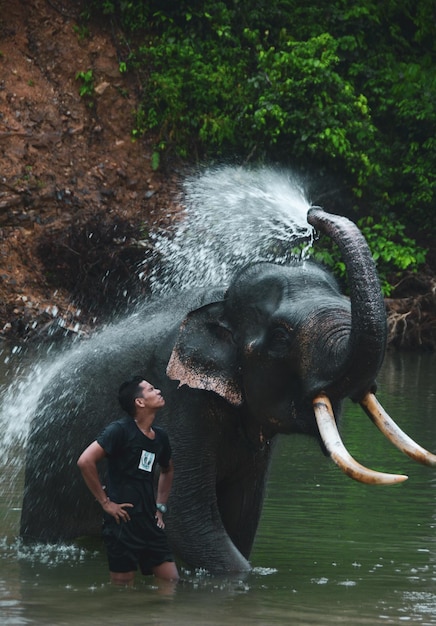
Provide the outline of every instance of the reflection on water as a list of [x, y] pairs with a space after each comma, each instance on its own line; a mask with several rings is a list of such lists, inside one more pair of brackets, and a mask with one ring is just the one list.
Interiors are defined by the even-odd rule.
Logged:
[[[211, 577], [205, 572], [182, 572], [182, 581], [171, 594], [152, 579], [139, 580], [133, 589], [114, 589], [109, 585], [104, 553], [99, 542], [78, 541], [71, 545], [26, 547], [17, 539], [21, 486], [16, 467], [21, 467], [22, 445], [17, 439], [12, 457], [18, 462], [10, 470], [10, 463], [0, 465], [3, 478], [0, 501], [0, 623], [48, 625], [96, 624], [217, 625], [232, 623], [236, 626], [286, 624], [325, 626], [331, 624], [363, 625], [392, 624], [436, 624], [436, 471], [416, 464], [392, 447], [374, 427], [358, 406], [348, 403], [345, 410], [342, 431], [344, 440], [353, 456], [374, 469], [409, 474], [409, 481], [390, 487], [364, 486], [347, 479], [328, 459], [322, 456], [315, 442], [305, 437], [283, 437], [278, 445], [270, 478], [266, 503], [252, 556], [253, 572], [242, 577]], [[436, 451], [436, 392], [433, 384], [436, 360], [434, 355], [389, 355], [380, 376], [378, 397], [389, 412], [408, 433], [429, 449]]]

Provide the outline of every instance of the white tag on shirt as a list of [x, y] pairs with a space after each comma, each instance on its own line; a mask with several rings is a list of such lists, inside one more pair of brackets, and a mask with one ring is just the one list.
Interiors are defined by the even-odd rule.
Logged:
[[141, 456], [140, 463], [139, 461], [138, 469], [149, 472], [151, 472], [155, 458], [155, 453], [150, 452], [145, 450], [143, 450]]

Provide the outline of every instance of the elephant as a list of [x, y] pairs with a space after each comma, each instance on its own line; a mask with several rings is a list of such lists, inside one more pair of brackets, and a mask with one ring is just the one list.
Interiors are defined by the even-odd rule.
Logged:
[[359, 464], [347, 451], [339, 435], [338, 421], [345, 397], [359, 403], [377, 426], [398, 448], [417, 461], [435, 467], [436, 457], [411, 440], [391, 419], [376, 398], [376, 379], [385, 355], [387, 331], [385, 307], [374, 262], [364, 237], [353, 221], [312, 206], [308, 212], [308, 223], [338, 244], [347, 269], [350, 296], [343, 295], [334, 277], [324, 267], [307, 259], [280, 265], [269, 262], [252, 263], [237, 271], [228, 284], [205, 286], [160, 297], [139, 308], [126, 319], [111, 324], [58, 358], [59, 362], [46, 381], [32, 419], [28, 440], [20, 534], [27, 541], [56, 542], [100, 533], [100, 509], [86, 488], [75, 463], [81, 452], [109, 422], [120, 417], [116, 391], [123, 381], [138, 373], [160, 389], [167, 403], [155, 422], [165, 428], [172, 444], [175, 473], [166, 522], [169, 541], [183, 564], [216, 573], [249, 571], [251, 552], [261, 514], [269, 467], [278, 435], [304, 433], [317, 438], [321, 448], [350, 478], [367, 483], [393, 484], [405, 480], [407, 476], [376, 472]]

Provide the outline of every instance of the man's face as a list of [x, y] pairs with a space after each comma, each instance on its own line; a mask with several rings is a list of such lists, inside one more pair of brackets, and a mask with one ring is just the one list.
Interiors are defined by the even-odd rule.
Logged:
[[139, 386], [142, 392], [140, 397], [136, 399], [140, 401], [140, 405], [150, 408], [159, 408], [165, 405], [165, 401], [161, 394], [160, 390], [155, 388], [148, 382], [144, 380]]

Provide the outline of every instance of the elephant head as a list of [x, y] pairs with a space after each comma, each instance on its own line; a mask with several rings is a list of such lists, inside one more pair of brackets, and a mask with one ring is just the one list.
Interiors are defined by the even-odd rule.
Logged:
[[375, 266], [369, 249], [359, 229], [348, 219], [328, 214], [314, 206], [308, 213], [308, 222], [331, 237], [339, 247], [347, 268], [350, 298], [343, 296], [333, 278], [320, 266], [307, 261], [283, 267], [267, 263], [254, 264], [240, 271], [229, 287], [222, 301], [210, 303], [188, 314], [181, 326], [167, 369], [168, 376], [183, 385], [214, 392], [235, 406], [242, 406], [247, 419], [246, 430], [260, 439], [270, 439], [277, 433], [303, 432], [318, 436], [334, 461], [352, 478], [367, 483], [388, 484], [406, 480], [406, 476], [375, 472], [362, 466], [349, 455], [339, 436], [335, 415], [339, 414], [342, 401], [347, 396], [359, 402], [374, 422], [397, 447], [420, 462], [436, 466], [436, 457], [413, 442], [393, 422], [375, 399], [375, 380], [383, 361], [386, 344], [386, 313]]

